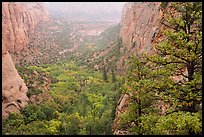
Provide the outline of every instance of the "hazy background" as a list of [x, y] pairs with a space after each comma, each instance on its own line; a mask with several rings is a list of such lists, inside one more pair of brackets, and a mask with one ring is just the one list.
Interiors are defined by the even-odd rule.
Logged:
[[127, 2], [45, 2], [45, 4], [47, 8], [50, 15], [51, 16], [57, 18], [62, 18], [60, 17], [66, 18], [73, 21], [109, 21], [118, 23], [120, 21], [122, 13], [123, 5]]

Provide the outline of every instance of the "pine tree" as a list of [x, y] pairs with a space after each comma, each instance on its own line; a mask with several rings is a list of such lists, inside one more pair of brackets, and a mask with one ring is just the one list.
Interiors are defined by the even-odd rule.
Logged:
[[143, 57], [138, 58], [133, 56], [130, 60], [129, 65], [129, 69], [125, 78], [125, 82], [123, 86], [123, 91], [124, 89], [125, 93], [129, 95], [128, 106], [127, 110], [124, 114], [120, 116], [120, 124], [118, 125], [124, 125], [121, 128], [126, 130], [127, 129], [130, 134], [134, 134], [138, 135], [142, 134], [140, 116], [141, 118], [144, 114], [148, 114], [152, 113], [157, 112], [157, 109], [153, 106], [156, 102], [155, 103], [156, 98], [157, 98], [155, 93], [152, 88], [154, 87], [154, 77], [152, 77], [151, 68], [149, 62]]
[[[162, 28], [161, 34], [162, 34], [161, 40], [155, 47], [157, 53], [146, 58], [132, 59], [129, 68], [128, 74], [125, 80], [125, 84], [123, 85], [125, 92], [129, 94], [128, 108], [126, 109], [125, 113], [120, 115], [119, 122], [119, 129], [128, 130], [129, 134], [191, 134], [202, 134], [202, 109], [199, 107], [202, 102], [202, 34], [202, 2], [184, 2], [186, 3], [177, 2], [168, 4], [168, 9], [165, 10], [163, 24], [166, 28]], [[156, 110], [156, 104], [161, 100], [163, 101], [166, 108], [165, 113], [160, 115]], [[193, 119], [196, 124], [191, 124]], [[174, 122], [178, 120], [179, 122]]]
[[202, 75], [202, 41], [202, 2], [176, 2], [170, 4], [170, 10], [167, 10], [164, 16], [163, 25], [166, 27], [163, 30], [163, 38], [161, 42], [154, 47], [158, 53], [149, 59], [158, 64], [161, 68], [165, 68], [169, 72], [169, 76], [173, 77], [184, 77], [178, 81], [173, 85], [175, 89], [168, 93], [172, 96], [171, 97], [177, 100], [179, 110], [194, 112], [198, 112], [197, 108], [200, 104], [202, 99], [202, 79], [201, 81]]

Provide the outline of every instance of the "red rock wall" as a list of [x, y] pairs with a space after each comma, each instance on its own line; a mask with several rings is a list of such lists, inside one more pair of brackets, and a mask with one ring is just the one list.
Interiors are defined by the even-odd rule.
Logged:
[[[158, 31], [159, 30], [160, 22], [163, 16], [163, 12], [160, 10], [159, 5], [160, 7], [160, 2], [130, 2], [132, 3], [127, 3], [124, 7], [122, 16], [120, 24], [120, 32], [119, 36], [122, 40], [123, 46], [127, 49], [124, 55], [118, 60], [116, 64], [117, 68], [117, 73], [119, 74], [123, 74], [125, 70], [125, 68], [121, 66], [122, 62], [128, 59], [128, 57], [132, 56], [133, 55], [139, 55], [144, 52], [149, 52], [150, 54], [153, 50], [152, 42]], [[131, 46], [134, 44], [135, 42], [135, 46]]]
[[[161, 26], [161, 21], [163, 17], [163, 11], [159, 9], [160, 3], [161, 2], [136, 2], [132, 3], [128, 3], [124, 6], [123, 15], [121, 19], [120, 26], [121, 26], [120, 31], [120, 37], [122, 40], [123, 46], [127, 48], [129, 50], [125, 54], [117, 63], [119, 74], [124, 74], [124, 72], [120, 64], [121, 64], [122, 60], [126, 60], [129, 56], [134, 55], [139, 55], [144, 52], [149, 52], [150, 54], [153, 50], [153, 49], [152, 45], [155, 40], [155, 36], [159, 33], [159, 30]], [[118, 130], [117, 127], [119, 114], [124, 113], [127, 108], [126, 109], [128, 102], [128, 98], [126, 94], [125, 94], [120, 97], [124, 99], [125, 96], [125, 104], [123, 100], [121, 100], [119, 100], [118, 104], [116, 111], [116, 117], [114, 121], [113, 133], [116, 135], [121, 135], [128, 134], [127, 131]], [[135, 47], [132, 47], [132, 43], [134, 43], [135, 41]]]
[[135, 47], [132, 51], [136, 52], [149, 51], [151, 50], [151, 43], [154, 36], [159, 26], [160, 21], [162, 17], [162, 11], [159, 10], [160, 2], [135, 2], [133, 3], [128, 3], [124, 6], [123, 15], [120, 22], [121, 26], [120, 32], [120, 36], [125, 47], [129, 48], [130, 50], [132, 46], [131, 44], [135, 42]]
[[39, 3], [34, 3], [2, 2], [2, 116], [4, 117], [8, 116], [10, 112], [17, 112], [26, 105], [28, 101], [28, 97], [26, 95], [27, 91], [27, 87], [23, 80], [18, 73], [13, 62], [13, 61], [9, 52], [18, 54], [23, 48], [26, 48], [30, 31], [32, 31], [38, 23], [43, 22], [49, 20], [46, 10], [44, 8], [43, 4]]
[[49, 20], [48, 14], [46, 9], [45, 8], [43, 3], [22, 2], [21, 2], [2, 2], [2, 38], [5, 42], [5, 46], [10, 53], [15, 53], [19, 54], [20, 51], [28, 45], [29, 39], [29, 33], [34, 30], [34, 29], [38, 23], [41, 23]]
[[27, 91], [27, 87], [23, 80], [19, 75], [17, 71], [10, 55], [6, 49], [5, 44], [3, 39], [2, 44], [2, 115], [3, 117], [7, 117], [9, 114], [9, 112], [19, 112], [19, 109], [23, 108], [26, 104], [27, 106], [28, 98], [26, 95]]

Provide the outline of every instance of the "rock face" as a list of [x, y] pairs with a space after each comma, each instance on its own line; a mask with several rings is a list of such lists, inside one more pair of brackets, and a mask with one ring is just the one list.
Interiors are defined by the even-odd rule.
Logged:
[[120, 135], [127, 134], [127, 131], [123, 131], [117, 130], [117, 124], [119, 115], [125, 113], [126, 110], [128, 105], [128, 101], [129, 95], [127, 94], [125, 94], [121, 96], [118, 102], [118, 106], [116, 107], [116, 111], [115, 115], [116, 113], [116, 118], [114, 119], [113, 132], [114, 135]]
[[28, 99], [26, 95], [27, 89], [27, 87], [23, 80], [19, 75], [17, 71], [10, 55], [7, 50], [6, 50], [4, 41], [3, 40], [2, 47], [2, 115], [3, 117], [7, 117], [9, 114], [9, 112], [19, 112], [19, 109], [23, 108], [27, 103]]
[[133, 44], [135, 43], [135, 48], [134, 52], [149, 51], [151, 50], [151, 45], [152, 39], [154, 36], [158, 28], [160, 19], [161, 19], [162, 12], [159, 10], [160, 2], [137, 2], [135, 3], [127, 3], [124, 8], [122, 17], [121, 22], [120, 36], [122, 39], [123, 44], [129, 49], [131, 49]]
[[48, 14], [43, 4], [43, 3], [22, 2], [2, 2], [2, 38], [5, 42], [5, 46], [9, 52], [12, 56], [14, 63], [19, 59], [17, 57], [19, 53], [20, 55], [20, 51], [26, 48], [29, 42], [29, 35], [34, 29], [38, 24], [49, 20]]
[[49, 20], [47, 13], [44, 7], [41, 3], [29, 3], [9, 2], [2, 2], [2, 116], [5, 117], [9, 115], [9, 112], [17, 112], [26, 105], [28, 101], [28, 97], [26, 95], [27, 91], [27, 87], [23, 80], [19, 75], [17, 71], [13, 62], [14, 57], [12, 59], [9, 53], [13, 53], [13, 55], [20, 53], [22, 49], [26, 48], [28, 44], [29, 33], [34, 30], [34, 29], [38, 23], [43, 22]]
[[[122, 62], [127, 59], [130, 55], [139, 55], [144, 52], [151, 52], [152, 50], [152, 46], [151, 44], [154, 37], [158, 30], [159, 25], [160, 21], [162, 18], [162, 12], [159, 7], [160, 6], [160, 2], [136, 2], [132, 3], [128, 3], [124, 6], [123, 13], [120, 24], [120, 34], [119, 34], [123, 44], [124, 48], [127, 48], [126, 52], [122, 58], [117, 62], [117, 66], [120, 66], [121, 66]], [[122, 67], [118, 67], [118, 70], [119, 74], [124, 72]], [[120, 68], [121, 70], [122, 72], [120, 72]]]

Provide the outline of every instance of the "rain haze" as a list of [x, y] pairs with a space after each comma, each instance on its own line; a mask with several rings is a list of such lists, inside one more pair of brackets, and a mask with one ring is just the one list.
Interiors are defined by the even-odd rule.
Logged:
[[44, 3], [46, 4], [48, 11], [50, 15], [51, 16], [55, 18], [66, 18], [73, 21], [86, 21], [90, 22], [99, 21], [108, 21], [112, 22], [119, 23], [121, 18], [123, 6], [124, 6], [125, 2], [48, 2]]
[[202, 38], [202, 2], [77, 2], [57, 2], [2, 2], [2, 135], [152, 135], [202, 135]]

